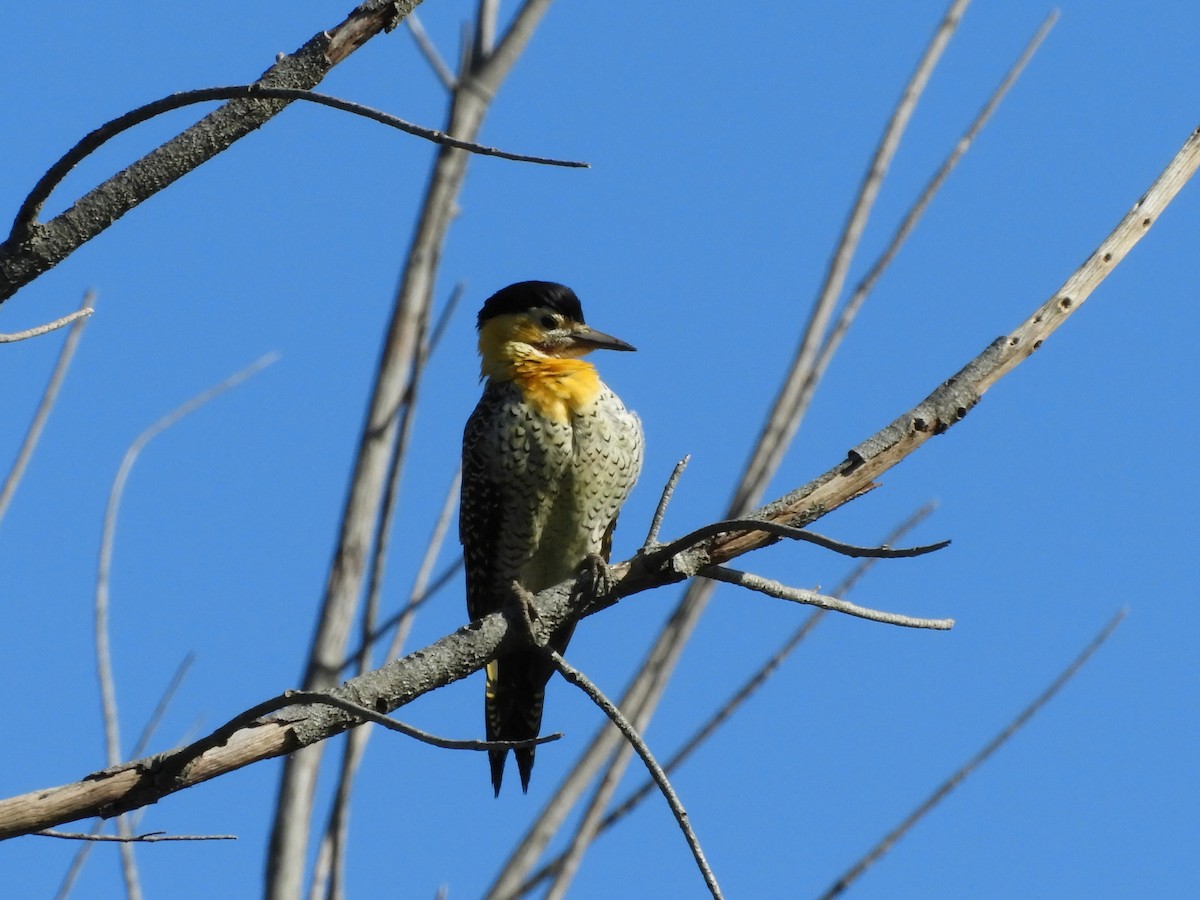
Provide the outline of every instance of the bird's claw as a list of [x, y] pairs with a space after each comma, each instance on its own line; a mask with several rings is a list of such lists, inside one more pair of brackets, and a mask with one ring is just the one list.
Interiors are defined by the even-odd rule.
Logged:
[[537, 623], [540, 617], [534, 603], [534, 594], [515, 581], [511, 584], [516, 603], [521, 612], [521, 618], [525, 628], [526, 635], [532, 645], [539, 648], [547, 646], [547, 640], [542, 629]]
[[600, 554], [589, 554], [582, 564], [582, 569], [593, 599], [603, 596], [609, 592], [615, 584], [615, 580], [612, 575], [612, 568]]

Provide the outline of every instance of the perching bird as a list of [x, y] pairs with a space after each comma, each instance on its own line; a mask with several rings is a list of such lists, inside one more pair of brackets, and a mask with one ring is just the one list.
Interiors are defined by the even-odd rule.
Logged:
[[[641, 471], [644, 441], [640, 421], [602, 381], [593, 365], [578, 358], [596, 349], [633, 351], [631, 344], [587, 327], [576, 293], [561, 284], [528, 280], [505, 288], [486, 300], [478, 316], [481, 377], [487, 379], [483, 395], [467, 423], [464, 435], [459, 537], [464, 548], [468, 613], [473, 620], [500, 609], [514, 600], [513, 581], [533, 594], [570, 578], [598, 557], [607, 562], [617, 515]], [[485, 719], [487, 740], [533, 739], [539, 734], [546, 685], [553, 665], [535, 650], [525, 650], [491, 662], [486, 669]], [[523, 790], [527, 790], [535, 753], [532, 747], [514, 750]], [[492, 785], [498, 797], [508, 750], [490, 750]], [[573, 625], [552, 636], [549, 644], [562, 653], [571, 637]]]

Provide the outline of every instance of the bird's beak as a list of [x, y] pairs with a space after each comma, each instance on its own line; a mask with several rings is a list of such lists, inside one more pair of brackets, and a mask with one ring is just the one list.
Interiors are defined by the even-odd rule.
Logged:
[[637, 349], [621, 339], [593, 329], [585, 325], [578, 325], [572, 331], [571, 337], [572, 343], [585, 352], [596, 349], [600, 349], [624, 351], [633, 351]]

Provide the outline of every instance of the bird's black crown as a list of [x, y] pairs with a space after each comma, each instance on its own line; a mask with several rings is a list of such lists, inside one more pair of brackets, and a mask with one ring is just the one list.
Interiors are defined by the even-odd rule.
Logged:
[[498, 316], [519, 313], [538, 308], [548, 308], [578, 323], [585, 323], [580, 301], [572, 289], [559, 283], [539, 281], [526, 281], [513, 284], [498, 291], [485, 302], [478, 315], [479, 328], [487, 321]]

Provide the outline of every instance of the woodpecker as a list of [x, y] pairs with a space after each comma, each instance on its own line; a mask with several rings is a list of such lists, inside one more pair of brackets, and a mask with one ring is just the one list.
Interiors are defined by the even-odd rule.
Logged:
[[[484, 391], [464, 431], [459, 537], [464, 549], [468, 614], [474, 620], [501, 608], [513, 599], [513, 582], [534, 593], [568, 579], [589, 563], [608, 560], [615, 521], [642, 468], [644, 440], [640, 421], [600, 379], [595, 367], [579, 358], [596, 349], [634, 351], [630, 344], [586, 326], [579, 298], [569, 287], [552, 282], [528, 281], [508, 286], [487, 299], [478, 315], [478, 342]], [[486, 668], [485, 721], [487, 740], [528, 740], [539, 734], [546, 684], [553, 671], [552, 664], [536, 651], [526, 649], [493, 661]], [[527, 791], [535, 753], [532, 747], [514, 750], [523, 791]], [[493, 789], [498, 797], [508, 750], [490, 750], [489, 754]], [[550, 638], [550, 646], [563, 653], [574, 629], [573, 623]]]

